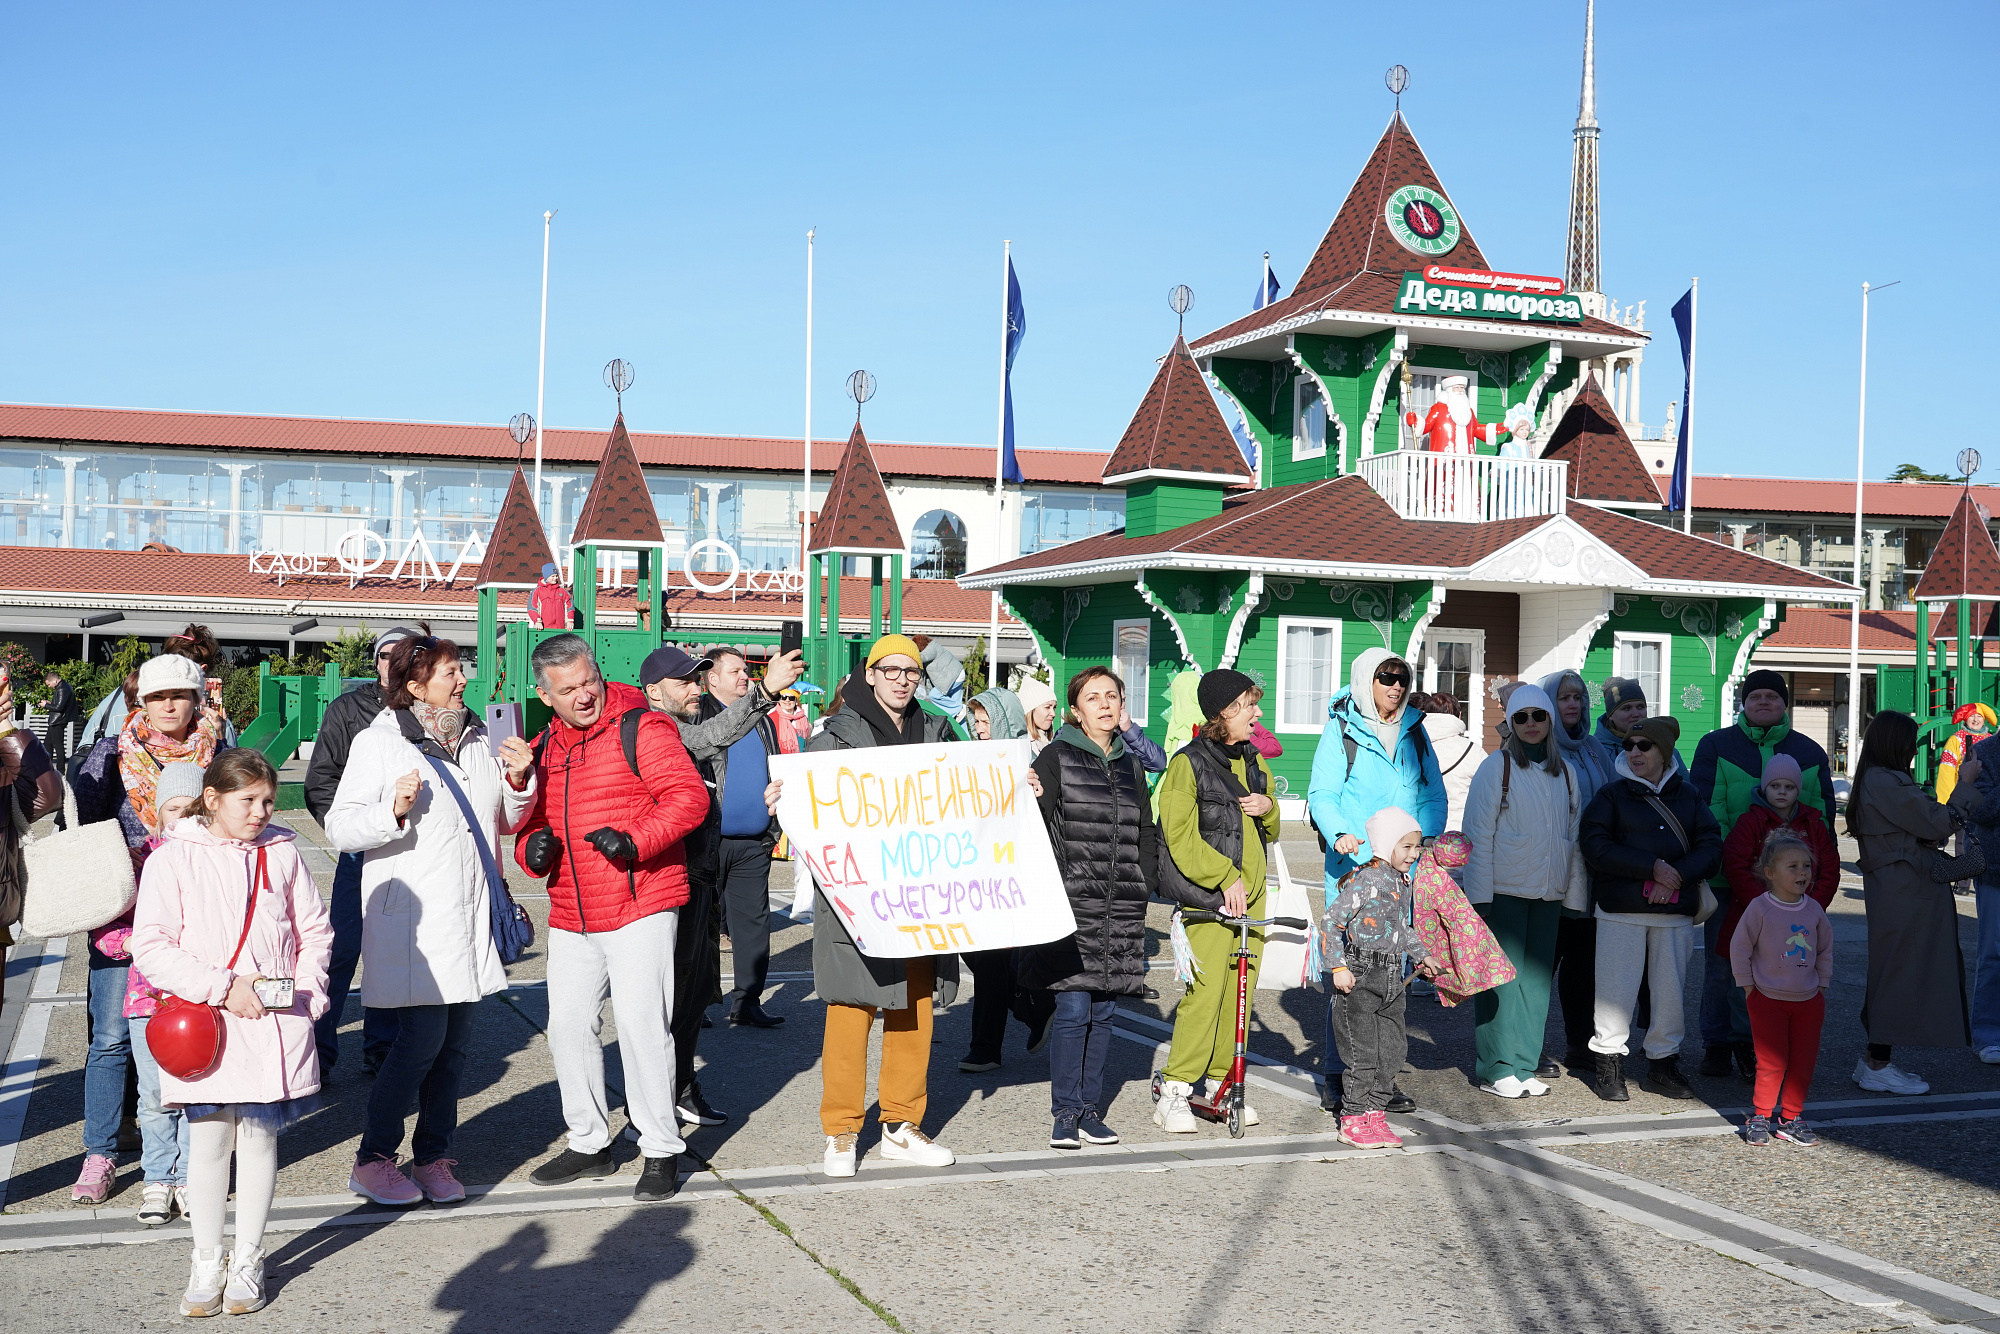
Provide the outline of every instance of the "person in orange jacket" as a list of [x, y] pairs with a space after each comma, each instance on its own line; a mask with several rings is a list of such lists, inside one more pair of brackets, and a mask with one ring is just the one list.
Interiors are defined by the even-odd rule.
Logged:
[[1973, 745], [1985, 738], [2000, 721], [2000, 717], [1992, 707], [1980, 702], [1970, 702], [1959, 706], [1953, 713], [1952, 720], [1960, 729], [1948, 740], [1943, 750], [1936, 781], [1937, 800], [1941, 803], [1948, 802], [1958, 780], [1958, 767]]

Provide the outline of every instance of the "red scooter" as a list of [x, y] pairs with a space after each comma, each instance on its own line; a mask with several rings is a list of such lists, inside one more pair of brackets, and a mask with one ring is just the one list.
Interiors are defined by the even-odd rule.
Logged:
[[[1230, 918], [1215, 910], [1181, 909], [1182, 922], [1216, 922], [1238, 930], [1239, 946], [1233, 953], [1237, 984], [1234, 1054], [1227, 1075], [1221, 1083], [1204, 1096], [1189, 1097], [1189, 1109], [1206, 1120], [1226, 1122], [1231, 1138], [1242, 1137], [1245, 1077], [1250, 960], [1249, 932], [1252, 927], [1273, 926], [1302, 931], [1311, 929], [1311, 924], [1301, 918], [1279, 917], [1264, 919]], [[1162, 1095], [1164, 1071], [1155, 1071], [1152, 1082], [1152, 1098], [1157, 1103]]]

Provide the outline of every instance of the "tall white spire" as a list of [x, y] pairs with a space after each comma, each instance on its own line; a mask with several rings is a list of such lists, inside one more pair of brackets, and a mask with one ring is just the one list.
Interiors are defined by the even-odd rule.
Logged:
[[1598, 127], [1595, 104], [1594, 53], [1594, 0], [1586, 0], [1586, 22], [1579, 112], [1574, 133], [1572, 181], [1566, 249], [1565, 279], [1572, 292], [1602, 292], [1598, 174]]

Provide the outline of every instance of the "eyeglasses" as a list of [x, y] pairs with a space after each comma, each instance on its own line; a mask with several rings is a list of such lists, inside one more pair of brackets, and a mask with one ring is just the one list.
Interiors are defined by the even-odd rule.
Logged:
[[1652, 751], [1655, 747], [1655, 743], [1650, 739], [1642, 737], [1630, 737], [1623, 741], [1622, 746], [1625, 751], [1644, 753]]
[[871, 669], [885, 679], [894, 682], [915, 682], [921, 678], [924, 670], [920, 667], [888, 667], [878, 666]]
[[1388, 686], [1410, 687], [1412, 677], [1408, 674], [1400, 672], [1382, 672], [1373, 677], [1376, 683]]
[[1513, 721], [1518, 722], [1544, 723], [1548, 721], [1550, 716], [1547, 711], [1536, 708], [1520, 710], [1512, 715]]

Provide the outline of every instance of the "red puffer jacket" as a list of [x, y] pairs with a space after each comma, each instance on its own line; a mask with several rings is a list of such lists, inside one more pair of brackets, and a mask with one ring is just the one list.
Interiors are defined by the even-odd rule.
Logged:
[[[1769, 834], [1785, 823], [1763, 799], [1760, 791], [1747, 811], [1738, 820], [1723, 846], [1722, 869], [1730, 887], [1731, 901], [1720, 928], [1715, 955], [1727, 962], [1734, 930], [1748, 904], [1767, 889], [1755, 874], [1754, 865]], [[1790, 827], [1806, 841], [1814, 853], [1816, 875], [1808, 894], [1823, 908], [1829, 908], [1839, 888], [1841, 869], [1837, 841], [1818, 811], [1801, 801], [1796, 804]]]
[[[546, 731], [541, 754], [539, 803], [517, 832], [515, 855], [521, 865], [528, 834], [550, 826], [563, 844], [563, 854], [549, 876], [551, 930], [612, 932], [638, 919], [683, 906], [690, 896], [682, 839], [699, 827], [708, 812], [710, 795], [668, 714], [649, 712], [643, 693], [628, 684], [608, 682], [604, 715], [585, 733], [554, 717]], [[587, 841], [588, 834], [606, 826], [631, 834], [641, 854], [629, 877], [626, 865], [609, 860]], [[646, 712], [638, 732], [638, 755], [644, 782], [634, 775], [621, 748], [619, 719], [632, 709]]]

